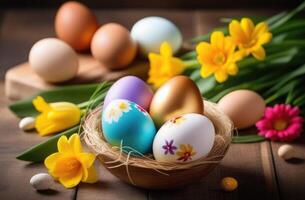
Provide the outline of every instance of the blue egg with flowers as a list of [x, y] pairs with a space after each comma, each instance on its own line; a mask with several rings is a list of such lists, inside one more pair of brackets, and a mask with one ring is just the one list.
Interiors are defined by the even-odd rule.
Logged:
[[112, 145], [118, 147], [122, 147], [124, 152], [132, 152], [134, 156], [138, 153], [145, 154], [152, 152], [152, 144], [156, 133], [156, 129], [154, 123], [149, 114], [149, 113], [136, 103], [123, 99], [117, 99], [112, 101], [103, 109], [102, 116], [102, 125], [103, 135], [106, 141]]

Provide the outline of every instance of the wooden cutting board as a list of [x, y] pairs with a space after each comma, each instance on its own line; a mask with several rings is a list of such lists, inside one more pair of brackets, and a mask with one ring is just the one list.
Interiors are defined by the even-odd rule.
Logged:
[[128, 69], [112, 71], [108, 69], [96, 60], [90, 55], [79, 55], [79, 72], [77, 76], [73, 79], [69, 81], [63, 83], [57, 84], [48, 83], [42, 80], [31, 68], [27, 62], [18, 65], [13, 67], [6, 72], [5, 79], [5, 93], [8, 98], [16, 100], [31, 96], [40, 91], [46, 90], [60, 86], [90, 83], [96, 83], [101, 82], [105, 80], [115, 80], [121, 77], [128, 75], [134, 75], [146, 80], [149, 67], [148, 63], [141, 61], [136, 61], [130, 65]]

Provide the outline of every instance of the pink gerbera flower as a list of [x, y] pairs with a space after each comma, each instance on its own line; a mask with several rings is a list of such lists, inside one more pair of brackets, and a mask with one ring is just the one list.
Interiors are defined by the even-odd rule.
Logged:
[[273, 107], [266, 107], [264, 117], [256, 123], [256, 127], [258, 128], [259, 132], [258, 134], [272, 140], [277, 141], [291, 141], [300, 136], [303, 130], [302, 126], [303, 122], [303, 118], [299, 116], [300, 111], [298, 107], [293, 107], [290, 105], [278, 104]]

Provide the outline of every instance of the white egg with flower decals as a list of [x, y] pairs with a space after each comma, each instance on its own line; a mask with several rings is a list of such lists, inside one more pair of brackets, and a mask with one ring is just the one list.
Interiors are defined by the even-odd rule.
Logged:
[[207, 156], [211, 150], [214, 144], [215, 136], [215, 130], [213, 125], [211, 121], [206, 117], [202, 115], [193, 113], [189, 113], [172, 119], [168, 121], [160, 128], [155, 137], [153, 144], [153, 153], [156, 160], [160, 162], [177, 163], [185, 163], [197, 160]]

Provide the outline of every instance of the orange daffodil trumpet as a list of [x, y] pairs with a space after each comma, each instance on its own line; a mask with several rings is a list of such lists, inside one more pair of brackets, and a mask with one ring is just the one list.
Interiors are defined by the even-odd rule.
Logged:
[[271, 41], [272, 37], [272, 35], [269, 31], [268, 24], [264, 22], [259, 23], [255, 26], [250, 18], [242, 18], [242, 19], [239, 23], [237, 20], [233, 20], [229, 25], [229, 32], [235, 44], [238, 45], [239, 50], [243, 52], [247, 55], [251, 54], [258, 60], [264, 60], [265, 58], [265, 51], [263, 47], [261, 46]]
[[238, 71], [238, 68], [236, 64], [237, 61], [241, 60], [242, 56], [239, 52], [235, 52], [236, 45], [235, 45], [230, 37], [225, 37], [223, 33], [219, 31], [214, 31], [211, 36], [210, 43], [204, 42], [199, 43], [196, 48], [197, 55], [198, 55], [197, 59], [202, 66], [201, 71], [201, 76], [205, 78], [213, 74], [215, 75], [215, 79], [219, 82], [223, 82], [227, 80], [229, 75], [236, 75]]
[[148, 57], [150, 62], [150, 66], [148, 83], [152, 84], [155, 88], [158, 88], [164, 83], [171, 78], [182, 73], [184, 69], [184, 65], [182, 61], [178, 58], [174, 57], [173, 56], [172, 48], [168, 42], [163, 42], [161, 45], [160, 50], [160, 54], [153, 53], [149, 53]]
[[66, 129], [72, 127], [76, 125], [80, 122], [81, 115], [81, 111], [74, 103], [64, 102], [48, 103], [40, 96], [39, 96], [33, 100], [33, 104], [37, 111], [41, 112], [36, 118], [35, 123], [35, 127], [40, 135], [43, 136], [52, 134]]
[[98, 178], [97, 173], [94, 167], [95, 155], [88, 153], [83, 152], [81, 144], [79, 135], [75, 133], [68, 140], [66, 136], [61, 136], [58, 141], [57, 146], [59, 151], [50, 155], [45, 159], [44, 163], [50, 174], [54, 178], [60, 182], [64, 187], [69, 188], [75, 187], [77, 185], [81, 182], [89, 183], [93, 183], [97, 182]]

